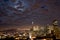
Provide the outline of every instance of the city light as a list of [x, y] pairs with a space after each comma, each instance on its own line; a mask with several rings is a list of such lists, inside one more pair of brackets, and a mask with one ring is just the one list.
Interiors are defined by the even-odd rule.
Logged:
[[7, 32], [3, 33], [5, 32], [0, 32], [0, 39], [6, 39], [7, 38], [19, 40], [21, 39], [24, 40], [30, 40], [28, 39], [32, 40], [36, 39], [37, 40], [37, 39], [41, 40], [39, 39], [44, 40], [51, 40], [60, 39], [60, 27], [57, 26], [57, 27], [54, 25], [49, 25], [45, 27], [37, 26], [39, 25], [33, 25], [35, 26], [31, 26], [33, 27], [29, 29], [31, 30], [24, 30], [26, 29], [23, 30], [22, 28], [23, 32], [19, 31], [15, 31], [13, 34], [13, 32], [9, 32], [5, 33]]
[[47, 39], [43, 39], [41, 40], [45, 40]]

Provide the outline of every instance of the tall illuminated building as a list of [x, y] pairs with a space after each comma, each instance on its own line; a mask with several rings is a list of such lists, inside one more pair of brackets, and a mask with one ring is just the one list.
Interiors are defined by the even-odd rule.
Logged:
[[34, 25], [34, 22], [32, 20], [32, 30], [35, 31], [39, 31], [39, 29], [40, 29], [38, 25]]

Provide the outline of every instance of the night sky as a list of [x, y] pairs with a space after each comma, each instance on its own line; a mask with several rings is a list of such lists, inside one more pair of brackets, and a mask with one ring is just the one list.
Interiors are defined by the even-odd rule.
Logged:
[[3, 26], [3, 28], [7, 27], [11, 28], [9, 27], [23, 27], [33, 25], [31, 24], [32, 22], [33, 21], [35, 25], [42, 25], [51, 24], [54, 19], [57, 19], [59, 22], [60, 25], [60, 0], [0, 0], [0, 28], [2, 28]]

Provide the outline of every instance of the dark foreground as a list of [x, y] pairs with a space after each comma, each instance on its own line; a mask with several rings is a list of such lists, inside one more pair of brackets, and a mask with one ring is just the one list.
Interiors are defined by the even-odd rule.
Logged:
[[[16, 39], [13, 37], [8, 37], [0, 39], [1, 40], [31, 40], [31, 39], [28, 38], [24, 39], [25, 38], [21, 39]], [[45, 38], [47, 37], [43, 38], [45, 37], [38, 37], [32, 40], [34, 40], [45, 40], [43, 39], [50, 40], [60, 40], [60, 39], [56, 39], [55, 37], [51, 38]]]

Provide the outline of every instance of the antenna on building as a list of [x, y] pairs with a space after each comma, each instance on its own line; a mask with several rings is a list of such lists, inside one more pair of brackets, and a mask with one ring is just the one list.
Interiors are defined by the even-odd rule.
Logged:
[[34, 24], [33, 20], [32, 22], [32, 26]]
[[34, 25], [34, 24], [33, 20], [32, 23], [32, 29]]

